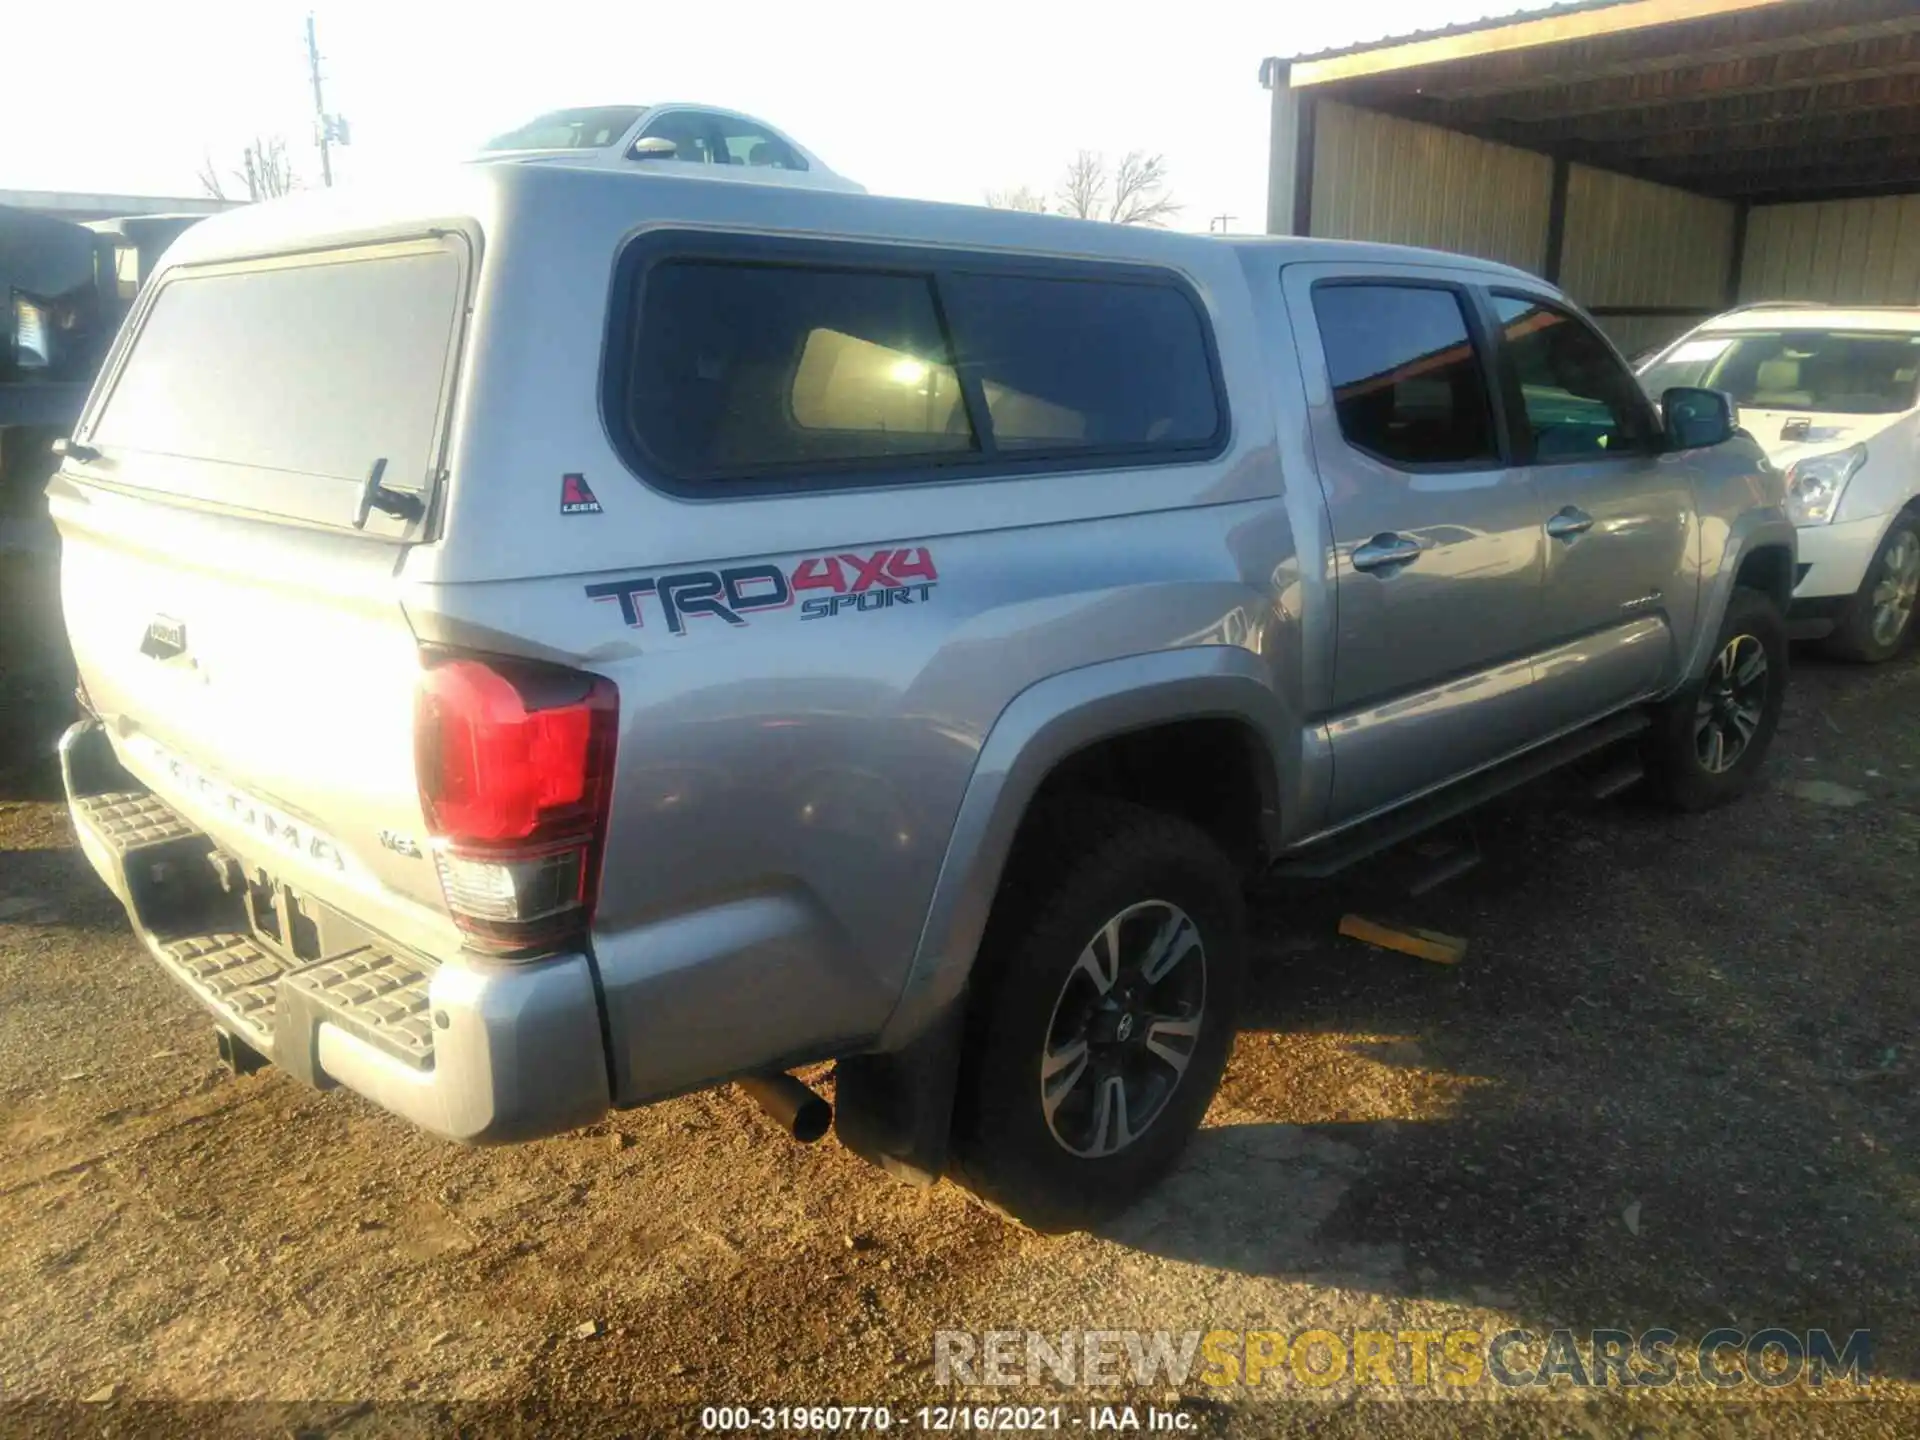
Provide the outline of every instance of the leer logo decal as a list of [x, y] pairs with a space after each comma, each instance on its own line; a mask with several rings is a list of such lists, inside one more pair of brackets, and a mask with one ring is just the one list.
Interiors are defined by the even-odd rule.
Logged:
[[[591, 600], [618, 602], [624, 624], [640, 629], [645, 624], [645, 597], [653, 596], [671, 634], [684, 635], [690, 617], [709, 616], [742, 627], [753, 613], [789, 608], [799, 599], [802, 621], [928, 602], [939, 578], [931, 552], [926, 546], [878, 550], [864, 557], [851, 552], [805, 557], [788, 572], [768, 563], [603, 582], [585, 587]], [[830, 593], [803, 595], [811, 590]]]
[[581, 473], [567, 473], [562, 476], [562, 484], [560, 510], [562, 514], [602, 514], [602, 508]]

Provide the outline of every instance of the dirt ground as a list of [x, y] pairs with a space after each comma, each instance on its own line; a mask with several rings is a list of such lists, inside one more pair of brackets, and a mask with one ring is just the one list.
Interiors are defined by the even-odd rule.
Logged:
[[[476, 1152], [425, 1139], [346, 1092], [311, 1093], [272, 1071], [236, 1080], [217, 1068], [207, 1019], [146, 956], [74, 847], [51, 766], [0, 764], [0, 1433], [686, 1433], [715, 1404], [891, 1404], [897, 1417], [963, 1398], [1062, 1404], [1073, 1429], [1093, 1403], [1160, 1405], [1206, 1432], [1585, 1435], [1920, 1434], [1920, 1183], [1916, 1182], [1920, 997], [1920, 656], [1871, 673], [1802, 658], [1764, 789], [1722, 814], [1677, 820], [1626, 798], [1593, 803], [1570, 777], [1521, 794], [1473, 822], [1486, 864], [1417, 901], [1389, 863], [1336, 887], [1264, 892], [1254, 912], [1257, 966], [1246, 1025], [1209, 1123], [1173, 1180], [1104, 1233], [1043, 1237], [1007, 1226], [954, 1190], [900, 1188], [829, 1141], [796, 1147], [733, 1089], [695, 1095], [525, 1148]], [[934, 1330], [1382, 1330], [1667, 1328], [1694, 1339], [1717, 1327], [1873, 1332], [1871, 1399], [1812, 1398], [1803, 1387], [1582, 1392], [1569, 1389], [1365, 1392], [1210, 1388], [953, 1390], [936, 1383]], [[14, 577], [0, 643], [0, 740], [31, 749], [58, 728], [58, 656], [21, 638], [21, 609], [45, 598]], [[1373, 950], [1335, 935], [1344, 910], [1399, 918], [1469, 938], [1465, 963], [1449, 969]]]

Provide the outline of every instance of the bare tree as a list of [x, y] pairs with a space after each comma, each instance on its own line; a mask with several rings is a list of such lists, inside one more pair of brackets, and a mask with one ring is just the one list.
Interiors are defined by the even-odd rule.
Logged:
[[[244, 185], [250, 202], [281, 197], [301, 187], [287, 153], [285, 139], [277, 136], [266, 140], [257, 136], [244, 150], [241, 167], [228, 171], [227, 177]], [[220, 172], [208, 153], [197, 176], [203, 190], [210, 199], [226, 200], [230, 198]]]
[[1106, 218], [1118, 224], [1162, 225], [1182, 208], [1168, 193], [1165, 160], [1161, 154], [1147, 155], [1140, 151], [1130, 151], [1123, 158], [1114, 172], [1112, 205]]
[[211, 199], [223, 201], [227, 199], [223, 182], [216, 166], [209, 152], [203, 152], [203, 163], [197, 173], [197, 178], [204, 194]]
[[289, 194], [299, 185], [288, 157], [284, 138], [276, 136], [263, 142], [258, 136], [246, 150], [244, 158], [244, 174], [250, 197], [255, 200], [275, 198]]
[[1009, 189], [987, 191], [984, 198], [987, 206], [991, 208], [1033, 213], [1047, 213], [1047, 202], [1044, 196], [1024, 185]]
[[1162, 155], [1130, 150], [1115, 167], [1110, 168], [1103, 154], [1082, 150], [1070, 162], [1057, 190], [1062, 214], [1119, 224], [1162, 225], [1182, 208], [1167, 191], [1167, 165]]
[[1097, 153], [1081, 150], [1069, 164], [1057, 192], [1062, 214], [1084, 219], [1100, 219], [1107, 188], [1105, 159]]

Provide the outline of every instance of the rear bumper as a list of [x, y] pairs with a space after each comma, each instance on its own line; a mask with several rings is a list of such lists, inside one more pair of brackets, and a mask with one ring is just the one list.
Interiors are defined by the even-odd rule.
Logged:
[[69, 808], [82, 849], [101, 878], [122, 902], [150, 954], [206, 1008], [215, 1022], [306, 1084], [352, 1089], [429, 1132], [467, 1143], [519, 1141], [575, 1128], [606, 1113], [610, 1100], [599, 1004], [589, 961], [581, 954], [521, 965], [487, 965], [462, 956], [440, 961], [356, 932], [354, 943], [324, 954], [296, 956], [260, 934], [250, 919], [249, 898], [224, 885], [213, 841], [124, 773], [95, 721], [71, 727], [59, 745]]

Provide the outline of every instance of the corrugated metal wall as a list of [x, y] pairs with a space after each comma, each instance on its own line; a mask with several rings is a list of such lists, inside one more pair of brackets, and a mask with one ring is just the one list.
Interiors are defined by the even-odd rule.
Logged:
[[1905, 196], [1757, 207], [1750, 214], [1741, 281], [1741, 300], [1807, 300], [1844, 304], [1920, 304], [1920, 194]]
[[1695, 317], [1653, 316], [1596, 316], [1595, 321], [1628, 360], [1634, 360], [1646, 352], [1660, 349], [1708, 316], [1703, 314]]
[[1319, 104], [1315, 118], [1311, 231], [1316, 236], [1365, 239], [1429, 246], [1498, 260], [1538, 272], [1545, 259], [1545, 219], [1551, 194], [1552, 164], [1548, 157], [1330, 101]]
[[[1315, 109], [1311, 231], [1316, 236], [1378, 240], [1427, 246], [1499, 260], [1538, 273], [1545, 269], [1553, 165], [1548, 157], [1339, 103], [1322, 100]], [[1724, 308], [1737, 218], [1734, 204], [1575, 164], [1569, 172], [1560, 284], [1591, 310], [1654, 308], [1684, 313], [1596, 317], [1628, 355], [1659, 344]], [[1755, 207], [1749, 214], [1739, 293], [1742, 300], [1795, 299], [1837, 303], [1920, 305], [1920, 194], [1887, 198]]]
[[1696, 309], [1697, 316], [1600, 315], [1600, 323], [1629, 356], [1662, 343], [1724, 307], [1737, 210], [1732, 203], [1576, 164], [1570, 168], [1560, 284], [1590, 309], [1651, 307]]
[[1735, 223], [1735, 207], [1732, 203], [1576, 164], [1570, 169], [1561, 279], [1563, 286], [1590, 307], [1643, 306], [1720, 308], [1724, 302]]

